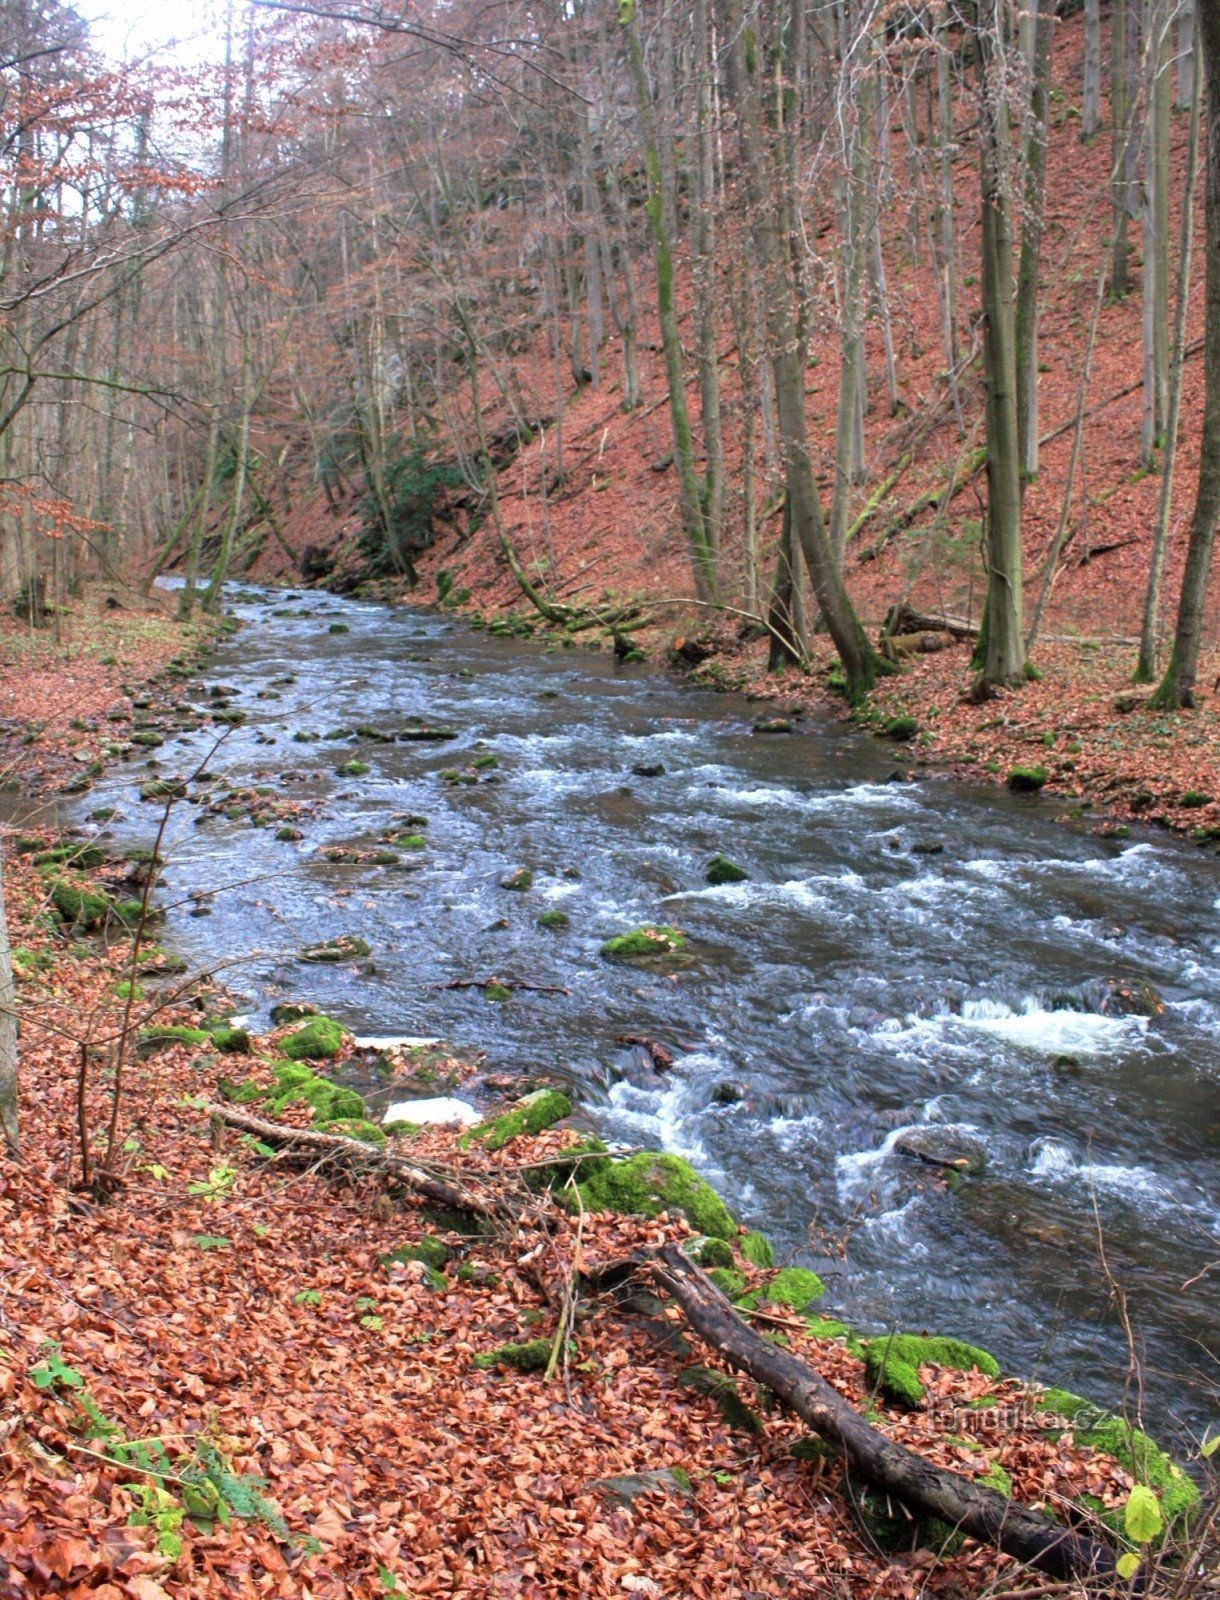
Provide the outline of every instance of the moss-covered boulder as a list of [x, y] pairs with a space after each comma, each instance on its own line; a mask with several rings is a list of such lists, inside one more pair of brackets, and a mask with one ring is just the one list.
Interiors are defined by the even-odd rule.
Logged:
[[699, 1264], [706, 1270], [717, 1268], [729, 1269], [735, 1267], [735, 1259], [732, 1248], [727, 1241], [719, 1238], [708, 1238], [701, 1246], [698, 1256]]
[[772, 1269], [775, 1265], [775, 1253], [769, 1240], [758, 1231], [750, 1231], [739, 1240], [739, 1248], [743, 1257], [752, 1264], [763, 1269]]
[[477, 1354], [473, 1357], [473, 1364], [478, 1368], [486, 1370], [498, 1367], [509, 1367], [522, 1372], [545, 1371], [549, 1364], [553, 1348], [553, 1340], [543, 1338], [522, 1343], [511, 1342], [491, 1351]]
[[336, 767], [336, 775], [343, 777], [361, 777], [367, 775], [371, 770], [370, 764], [358, 758], [352, 758]]
[[623, 1160], [615, 1161], [579, 1185], [581, 1200], [586, 1210], [656, 1217], [663, 1211], [681, 1213], [699, 1234], [731, 1241], [737, 1234], [737, 1225], [720, 1196], [695, 1171], [688, 1162], [675, 1154], [642, 1152]]
[[745, 1275], [739, 1268], [718, 1266], [710, 1269], [707, 1275], [719, 1290], [730, 1300], [736, 1300], [744, 1294], [747, 1281]]
[[571, 1181], [583, 1181], [612, 1163], [612, 1159], [604, 1142], [594, 1134], [587, 1134], [559, 1152], [553, 1161], [531, 1169], [525, 1176], [528, 1186], [536, 1192], [562, 1189]]
[[294, 1002], [288, 1001], [278, 1003], [273, 1006], [270, 1013], [272, 1024], [278, 1027], [284, 1026], [296, 1021], [319, 1015], [318, 1008], [310, 1002]]
[[350, 1138], [378, 1148], [384, 1147], [387, 1142], [387, 1132], [379, 1125], [362, 1118], [341, 1117], [326, 1120], [318, 1124], [321, 1131]]
[[323, 1015], [310, 1017], [300, 1029], [281, 1040], [279, 1048], [290, 1060], [332, 1059], [339, 1055], [342, 1048], [343, 1031], [340, 1024]]
[[49, 885], [52, 904], [63, 923], [84, 931], [100, 929], [112, 921], [120, 920], [118, 903], [107, 893], [75, 885], [62, 878], [56, 878]]
[[303, 1061], [275, 1064], [273, 1070], [275, 1081], [268, 1108], [271, 1115], [276, 1116], [290, 1105], [305, 1104], [311, 1108], [314, 1122], [320, 1124], [333, 1123], [343, 1120], [368, 1121], [364, 1100], [358, 1093], [318, 1076]]
[[570, 918], [567, 913], [557, 909], [550, 909], [540, 914], [537, 921], [539, 927], [546, 930], [555, 931], [567, 928], [570, 924]]
[[490, 1122], [469, 1129], [459, 1141], [463, 1149], [477, 1142], [490, 1151], [497, 1151], [516, 1138], [541, 1132], [572, 1113], [571, 1099], [558, 1090], [540, 1089], [522, 1098], [510, 1109]]
[[1047, 768], [1041, 765], [1017, 766], [1011, 769], [1007, 778], [1007, 786], [1013, 793], [1034, 793], [1042, 789], [1048, 781], [1049, 775]]
[[797, 1310], [801, 1310], [824, 1293], [824, 1286], [818, 1275], [809, 1269], [794, 1266], [781, 1269], [768, 1281], [762, 1292], [762, 1298], [767, 1302], [784, 1305]]
[[726, 855], [718, 853], [710, 859], [706, 872], [706, 881], [713, 886], [749, 881], [749, 873]]
[[687, 943], [685, 936], [676, 928], [666, 925], [649, 925], [606, 940], [601, 947], [601, 954], [608, 959], [644, 959], [677, 954], [685, 950]]
[[205, 1029], [181, 1025], [163, 1025], [143, 1029], [137, 1036], [137, 1055], [144, 1057], [176, 1045], [198, 1048], [212, 1043], [212, 1034]]
[[500, 881], [500, 888], [515, 892], [524, 892], [530, 889], [533, 883], [533, 873], [531, 869], [523, 866], [515, 870]]
[[[1052, 1389], [1042, 1393], [1038, 1407], [1043, 1416], [1061, 1418], [1072, 1433], [1075, 1443], [1111, 1455], [1137, 1482], [1151, 1489], [1157, 1496], [1165, 1526], [1162, 1539], [1196, 1511], [1202, 1501], [1198, 1487], [1152, 1439], [1119, 1416], [1104, 1414], [1091, 1402], [1066, 1390]], [[1104, 1509], [1099, 1505], [1094, 1509], [1114, 1532], [1122, 1534], [1122, 1508]]]
[[33, 855], [33, 864], [38, 867], [51, 866], [63, 866], [84, 871], [91, 871], [103, 865], [106, 860], [106, 853], [100, 846], [73, 841], [41, 851]]
[[918, 1368], [923, 1365], [933, 1365], [964, 1372], [976, 1369], [990, 1377], [997, 1377], [1000, 1371], [999, 1364], [990, 1353], [957, 1339], [927, 1335], [895, 1334], [879, 1337], [868, 1342], [865, 1353], [866, 1370], [870, 1379], [888, 1399], [912, 1407], [918, 1406], [926, 1394], [926, 1387], [920, 1379]]

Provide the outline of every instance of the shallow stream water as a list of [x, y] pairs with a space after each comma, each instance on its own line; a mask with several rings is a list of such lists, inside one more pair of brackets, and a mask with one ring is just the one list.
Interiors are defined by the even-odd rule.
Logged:
[[[245, 592], [233, 609], [247, 623], [186, 696], [203, 705], [212, 682], [228, 685], [248, 720], [228, 736], [212, 770], [317, 806], [299, 843], [182, 805], [170, 822], [167, 941], [199, 964], [236, 960], [227, 980], [261, 1016], [278, 997], [310, 997], [359, 1033], [435, 1035], [487, 1052], [495, 1068], [569, 1077], [605, 1137], [675, 1150], [694, 1161], [745, 1219], [826, 1279], [825, 1309], [863, 1328], [949, 1332], [990, 1348], [1006, 1367], [1117, 1404], [1128, 1360], [1122, 1329], [1098, 1259], [1098, 1228], [1139, 1337], [1147, 1425], [1181, 1444], [1216, 1419], [1220, 1404], [1220, 1254], [1220, 877], [1215, 856], [1163, 835], [1111, 842], [1059, 820], [1063, 805], [941, 779], [886, 781], [906, 765], [893, 749], [835, 724], [807, 718], [793, 737], [754, 734], [758, 708], [601, 655], [489, 638], [454, 620], [323, 597]], [[985, 1171], [948, 1188], [932, 1168], [898, 1151], [906, 1129], [952, 1126], [986, 1148]], [[674, 923], [691, 937], [692, 959], [655, 973], [600, 958], [604, 938], [648, 922]], [[327, 844], [373, 844], [402, 812], [429, 818], [415, 868], [332, 866], [318, 855]], [[108, 774], [78, 810], [117, 803], [114, 833], [147, 845], [157, 809], [134, 798], [143, 760]], [[1152, 1021], [1075, 1009], [1093, 979], [1151, 982], [1167, 1005]], [[293, 732], [399, 727], [413, 715], [460, 730], [451, 743], [293, 742]], [[376, 971], [298, 964], [296, 948], [347, 931], [369, 939]], [[434, 984], [493, 975], [567, 987], [569, 996], [520, 992], [506, 1005]], [[188, 773], [215, 740], [215, 728], [184, 734], [155, 753], [161, 774]], [[677, 1057], [671, 1073], [653, 1079], [616, 1040], [627, 1033], [658, 1039]], [[436, 774], [491, 752], [499, 767], [475, 786], [448, 787]], [[720, 850], [748, 869], [749, 882], [709, 888], [705, 867]], [[535, 873], [528, 893], [506, 892], [500, 881], [521, 865]], [[372, 769], [358, 780], [336, 776], [337, 764], [358, 754]], [[211, 916], [191, 917], [190, 895], [214, 891]], [[546, 908], [568, 912], [567, 931], [539, 929]]]

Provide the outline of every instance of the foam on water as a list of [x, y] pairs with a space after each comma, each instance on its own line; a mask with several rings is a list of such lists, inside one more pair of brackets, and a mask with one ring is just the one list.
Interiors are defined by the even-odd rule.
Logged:
[[1069, 1146], [1048, 1137], [1035, 1142], [1031, 1149], [1032, 1159], [1029, 1170], [1033, 1178], [1053, 1182], [1083, 1183], [1087, 1187], [1102, 1188], [1135, 1198], [1169, 1201], [1173, 1192], [1149, 1168], [1080, 1160]]
[[1052, 1055], [1065, 1053], [1108, 1054], [1129, 1045], [1147, 1032], [1148, 1019], [1133, 1017], [1111, 1017], [1068, 1010], [1048, 1010], [1033, 998], [1028, 998], [1018, 1010], [998, 1001], [986, 999], [965, 1001], [956, 1022], [960, 1025], [998, 1038], [1018, 1048], [1035, 1053]]
[[[698, 1135], [687, 1099], [688, 1089], [684, 1083], [675, 1082], [662, 1091], [655, 1092], [621, 1081], [614, 1084], [609, 1093], [609, 1103], [616, 1121], [639, 1133], [637, 1144], [673, 1152], [695, 1163], [706, 1163], [709, 1155]], [[714, 1182], [714, 1175], [705, 1171], [710, 1180]]]

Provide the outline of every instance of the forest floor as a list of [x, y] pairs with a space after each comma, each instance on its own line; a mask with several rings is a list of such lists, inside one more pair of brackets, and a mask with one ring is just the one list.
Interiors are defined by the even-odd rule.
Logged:
[[[682, 1334], [673, 1307], [656, 1300], [587, 1297], [552, 1379], [494, 1356], [505, 1343], [557, 1342], [562, 1304], [578, 1273], [692, 1232], [684, 1216], [575, 1215], [541, 1200], [532, 1219], [485, 1235], [388, 1187], [383, 1175], [299, 1161], [217, 1123], [206, 1110], [240, 1078], [266, 1089], [286, 1066], [283, 1028], [258, 1040], [224, 1034], [135, 1049], [131, 1028], [204, 1022], [230, 1014], [223, 990], [117, 926], [87, 934], [53, 910], [54, 880], [131, 895], [132, 861], [40, 870], [38, 856], [61, 840], [30, 826], [5, 849], [5, 883], [21, 1014], [22, 1157], [0, 1165], [0, 1600], [212, 1600], [217, 1594], [332, 1600], [414, 1595], [762, 1597], [900, 1600], [1046, 1588], [986, 1548], [884, 1550], [830, 1455], [803, 1446], [805, 1430]], [[924, 1365], [927, 1396], [910, 1410], [878, 1395], [849, 1337], [766, 1292], [773, 1275], [740, 1255], [734, 1265], [763, 1301], [752, 1315], [893, 1436], [942, 1465], [1056, 1511], [1084, 1492], [1121, 1508], [1133, 1481], [1114, 1458], [1040, 1422], [1036, 1396], [1016, 1382]], [[107, 677], [51, 665], [46, 651], [10, 644], [1, 688], [17, 715], [49, 724], [24, 754], [24, 787], [54, 789], [66, 773], [60, 721], [85, 740], [109, 717], [159, 716], [173, 697], [173, 660], [190, 642], [165, 618], [118, 625], [99, 611], [104, 636], [75, 639], [73, 659], [125, 676], [126, 698]], [[415, 1165], [524, 1193], [523, 1179], [573, 1140], [558, 1126], [489, 1151], [458, 1148], [455, 1130], [422, 1130], [401, 1145]], [[734, 1422], [691, 1381], [691, 1363], [724, 1375]], [[392, 1063], [405, 1088], [424, 1077], [409, 1052]], [[967, 1426], [982, 1401], [995, 1408], [996, 1428]], [[440, 1068], [468, 1081], [470, 1066], [449, 1059]], [[310, 1114], [297, 1104], [278, 1113], [290, 1125]], [[493, 1072], [475, 1093], [505, 1093]], [[355, 1047], [345, 1034], [332, 1074]]]

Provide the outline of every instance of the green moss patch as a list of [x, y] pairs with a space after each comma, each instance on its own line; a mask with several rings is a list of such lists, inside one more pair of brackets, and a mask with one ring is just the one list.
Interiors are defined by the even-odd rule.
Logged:
[[824, 1293], [824, 1286], [817, 1274], [808, 1269], [799, 1267], [788, 1267], [779, 1271], [768, 1282], [763, 1292], [764, 1299], [772, 1303], [781, 1304], [799, 1310]]
[[745, 1293], [747, 1279], [741, 1270], [730, 1267], [717, 1266], [710, 1269], [707, 1276], [728, 1299], [735, 1300]]
[[319, 1015], [311, 1018], [298, 1030], [280, 1041], [280, 1051], [292, 1060], [319, 1059], [332, 1059], [339, 1055], [342, 1047], [343, 1030], [338, 1023], [327, 1017]]
[[738, 1242], [741, 1254], [748, 1262], [762, 1269], [769, 1269], [775, 1267], [775, 1256], [773, 1248], [765, 1236], [755, 1230], [745, 1234]]
[[537, 918], [538, 927], [549, 930], [560, 930], [566, 928], [570, 925], [570, 919], [567, 913], [560, 910], [553, 909], [544, 912]]
[[713, 886], [749, 881], [749, 874], [744, 869], [725, 855], [719, 853], [711, 858], [706, 871], [706, 881]]
[[613, 1163], [578, 1186], [585, 1209], [654, 1217], [665, 1211], [682, 1213], [697, 1233], [729, 1241], [736, 1236], [737, 1225], [721, 1198], [681, 1156], [643, 1152]]
[[705, 1270], [719, 1267], [727, 1269], [735, 1267], [735, 1260], [732, 1248], [727, 1241], [717, 1238], [710, 1238], [704, 1242], [699, 1252], [699, 1263]]
[[1017, 793], [1031, 793], [1039, 791], [1047, 783], [1049, 775], [1045, 766], [1019, 766], [1012, 768], [1008, 775], [1007, 785], [1010, 790]]
[[688, 946], [685, 936], [675, 928], [667, 925], [649, 925], [606, 940], [601, 947], [601, 955], [611, 959], [637, 959], [673, 955], [681, 952]]
[[473, 1356], [473, 1362], [476, 1367], [485, 1370], [500, 1367], [510, 1367], [522, 1372], [545, 1371], [550, 1361], [554, 1341], [544, 1338], [523, 1343], [511, 1342], [490, 1351]]
[[497, 1151], [516, 1138], [541, 1132], [571, 1113], [572, 1105], [568, 1097], [558, 1090], [542, 1089], [524, 1097], [505, 1113], [490, 1122], [468, 1130], [459, 1141], [463, 1149], [477, 1142], [490, 1151]]
[[866, 1347], [865, 1360], [869, 1378], [887, 1398], [915, 1408], [922, 1400], [927, 1390], [918, 1375], [919, 1366], [927, 1364], [965, 1372], [976, 1368], [986, 1376], [997, 1377], [1000, 1371], [998, 1361], [987, 1351], [952, 1338], [906, 1334], [897, 1334], [872, 1339]]

